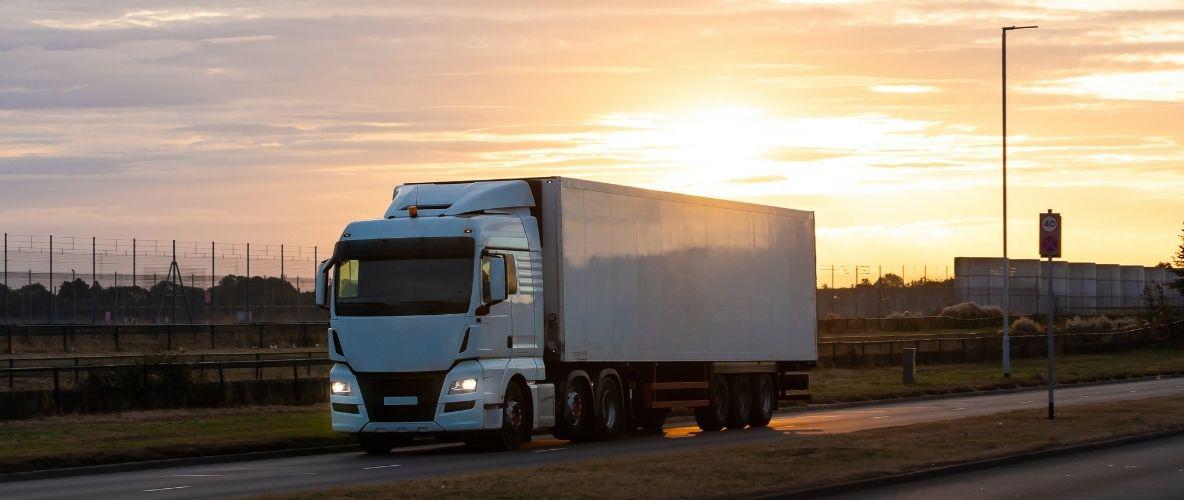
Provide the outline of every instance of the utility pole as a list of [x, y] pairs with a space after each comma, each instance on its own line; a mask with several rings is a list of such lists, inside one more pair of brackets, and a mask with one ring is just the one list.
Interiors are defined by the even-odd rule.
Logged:
[[90, 288], [91, 323], [93, 326], [97, 321], [96, 313], [97, 315], [97, 305], [96, 288], [98, 287], [97, 276], [96, 237], [92, 236], [92, 284]]
[[54, 292], [53, 249], [53, 235], [49, 235], [49, 281], [50, 305], [50, 324], [56, 323], [56, 317], [57, 307], [56, 295]]
[[1002, 194], [1003, 258], [1003, 268], [1002, 272], [1003, 286], [1003, 291], [1001, 299], [1002, 311], [1002, 340], [1003, 374], [1004, 378], [1011, 378], [1009, 329], [1010, 265], [1008, 254], [1007, 219], [1007, 124], [1006, 43], [1007, 32], [1013, 30], [1038, 28], [1038, 26], [1011, 26], [1001, 28], [1002, 54], [1001, 58], [1002, 74]]

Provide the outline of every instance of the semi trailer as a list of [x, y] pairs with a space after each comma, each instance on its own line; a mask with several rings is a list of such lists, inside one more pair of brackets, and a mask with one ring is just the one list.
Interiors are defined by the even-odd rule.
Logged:
[[814, 217], [812, 212], [649, 190], [564, 177], [400, 184], [383, 218], [348, 223], [330, 257], [319, 264], [315, 302], [329, 310], [330, 403], [333, 430], [356, 435], [366, 453], [385, 453], [418, 435], [454, 436], [474, 445], [511, 450], [543, 430], [565, 440], [604, 440], [639, 428], [659, 432], [670, 411], [690, 408], [703, 432], [767, 425], [781, 400], [809, 398], [809, 370], [817, 362]]

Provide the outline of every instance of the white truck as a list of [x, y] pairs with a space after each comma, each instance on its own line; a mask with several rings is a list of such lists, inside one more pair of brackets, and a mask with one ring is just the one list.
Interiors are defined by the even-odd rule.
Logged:
[[654, 191], [562, 177], [399, 185], [383, 218], [349, 223], [319, 272], [316, 303], [329, 309], [330, 402], [333, 430], [357, 435], [367, 453], [385, 453], [417, 434], [455, 435], [474, 445], [510, 450], [546, 429], [563, 440], [606, 439], [639, 428], [659, 431], [672, 408], [693, 408], [698, 426], [705, 431], [767, 425], [780, 399], [808, 398], [809, 369], [817, 363], [814, 218], [811, 212]]

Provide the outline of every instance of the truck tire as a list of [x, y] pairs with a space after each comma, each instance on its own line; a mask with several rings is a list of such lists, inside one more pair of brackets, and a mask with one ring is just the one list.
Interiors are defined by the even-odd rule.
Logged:
[[377, 455], [382, 455], [389, 454], [392, 449], [397, 446], [406, 446], [411, 444], [412, 436], [406, 434], [386, 433], [360, 433], [358, 436], [359, 443], [364, 451], [368, 454]]
[[517, 448], [524, 442], [529, 441], [532, 429], [532, 418], [531, 399], [528, 391], [518, 381], [511, 381], [506, 389], [503, 401], [502, 427], [491, 436], [492, 447], [497, 450], [511, 450]]
[[753, 376], [753, 395], [752, 406], [749, 419], [749, 425], [753, 427], [765, 427], [771, 421], [776, 404], [775, 393], [772, 382], [771, 376], [767, 374], [758, 374]]
[[555, 437], [559, 439], [574, 441], [586, 439], [589, 433], [593, 410], [592, 406], [593, 396], [586, 379], [582, 377], [575, 377], [562, 385], [562, 391], [557, 396], [558, 407], [556, 413], [556, 424], [552, 432]]
[[528, 440], [531, 435], [531, 415], [530, 398], [526, 389], [516, 381], [511, 381], [507, 387], [503, 398], [502, 411], [502, 424], [500, 429], [491, 431], [483, 431], [469, 437], [464, 440], [467, 446], [478, 450], [505, 451], [515, 449]]
[[731, 401], [728, 384], [723, 376], [717, 375], [712, 378], [708, 392], [708, 406], [695, 408], [695, 420], [701, 430], [706, 431], [717, 431], [723, 428], [727, 420]]
[[744, 374], [738, 374], [730, 377], [730, 384], [731, 404], [727, 419], [727, 427], [730, 429], [742, 429], [748, 426], [750, 414], [753, 406], [753, 390], [748, 376]]
[[594, 417], [592, 437], [598, 440], [606, 440], [614, 438], [623, 432], [627, 413], [621, 386], [615, 377], [611, 375], [601, 375], [594, 391], [596, 396], [594, 407]]

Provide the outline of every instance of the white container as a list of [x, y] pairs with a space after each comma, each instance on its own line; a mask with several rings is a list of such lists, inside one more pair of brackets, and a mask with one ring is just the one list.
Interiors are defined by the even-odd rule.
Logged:
[[[546, 345], [555, 347], [563, 361], [804, 361], [817, 359], [814, 218], [809, 212], [647, 190], [560, 177], [543, 187], [542, 222], [546, 311], [557, 311], [557, 328], [548, 328]], [[548, 275], [557, 272], [557, 281]]]

